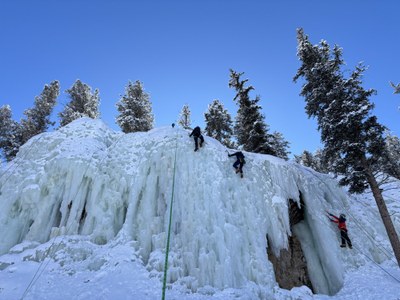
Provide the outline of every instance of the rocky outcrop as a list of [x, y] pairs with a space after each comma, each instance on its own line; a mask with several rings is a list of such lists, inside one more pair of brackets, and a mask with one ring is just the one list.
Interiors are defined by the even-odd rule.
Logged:
[[[289, 290], [295, 287], [306, 285], [312, 290], [313, 290], [310, 278], [309, 278], [306, 260], [302, 250], [300, 242], [292, 230], [292, 236], [288, 236], [288, 249], [282, 249], [277, 257], [271, 250], [271, 247], [268, 247], [268, 258], [273, 265], [275, 274], [276, 280], [280, 287]], [[288, 205], [291, 228], [304, 219], [304, 212], [303, 210], [304, 204], [302, 200], [300, 202], [300, 208], [296, 202], [289, 200]]]

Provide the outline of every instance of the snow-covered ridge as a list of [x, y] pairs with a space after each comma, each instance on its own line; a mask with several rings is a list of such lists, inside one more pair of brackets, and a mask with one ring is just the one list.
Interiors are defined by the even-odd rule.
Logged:
[[[173, 176], [175, 151], [177, 156], [168, 278], [168, 283], [178, 283], [193, 292], [209, 287], [219, 290], [230, 288], [256, 287], [258, 297], [270, 299], [277, 287], [272, 264], [268, 261], [266, 253], [267, 244], [266, 235], [275, 254], [288, 245], [287, 235], [292, 235], [289, 222], [288, 199], [300, 202], [300, 192], [305, 205], [305, 220], [294, 227], [300, 240], [314, 289], [317, 293], [334, 294], [342, 288], [345, 271], [365, 264], [366, 260], [363, 256], [340, 248], [336, 229], [325, 216], [326, 209], [335, 213], [343, 211], [360, 217], [356, 222], [366, 228], [372, 236], [380, 240], [384, 232], [379, 219], [364, 220], [358, 210], [352, 210], [346, 193], [330, 178], [298, 165], [265, 155], [247, 153], [243, 179], [233, 172], [233, 158], [228, 158], [226, 150], [219, 142], [205, 136], [206, 145], [197, 152], [193, 152], [194, 144], [187, 131], [177, 128], [158, 128], [146, 133], [125, 134], [113, 131], [101, 121], [83, 118], [53, 132], [36, 136], [23, 146], [13, 164], [6, 166], [6, 173], [0, 177], [1, 192], [0, 199], [0, 254], [7, 254], [12, 247], [18, 252], [14, 246], [25, 241], [44, 243], [59, 235], [80, 235], [88, 238], [83, 241], [101, 245], [129, 245], [150, 274], [158, 277], [163, 271]], [[349, 218], [350, 236], [356, 248], [361, 248], [378, 262], [386, 259], [374, 242], [365, 238], [361, 229]], [[25, 248], [34, 248], [38, 243], [32, 243]]]

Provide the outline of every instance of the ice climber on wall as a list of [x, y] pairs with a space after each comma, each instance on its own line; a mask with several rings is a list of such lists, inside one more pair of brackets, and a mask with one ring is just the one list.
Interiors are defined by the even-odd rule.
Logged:
[[338, 217], [328, 212], [328, 217], [331, 222], [337, 223], [341, 234], [341, 243], [340, 247], [346, 247], [346, 241], [349, 248], [352, 249], [352, 244], [349, 238], [347, 233], [346, 222], [346, 217], [344, 214], [340, 214], [340, 216]]
[[232, 154], [229, 154], [228, 152], [228, 157], [235, 156], [236, 156], [236, 160], [233, 166], [235, 169], [236, 173], [239, 173], [239, 171], [242, 179], [243, 177], [243, 171], [242, 169], [245, 163], [246, 163], [244, 159], [245, 156], [244, 155], [241, 151], [239, 151]]
[[189, 136], [190, 138], [193, 135], [195, 143], [195, 147], [194, 151], [197, 151], [198, 149], [198, 140], [200, 137], [200, 146], [201, 148], [204, 142], [204, 139], [201, 133], [201, 130], [199, 126], [198, 126], [194, 128], [192, 132]]

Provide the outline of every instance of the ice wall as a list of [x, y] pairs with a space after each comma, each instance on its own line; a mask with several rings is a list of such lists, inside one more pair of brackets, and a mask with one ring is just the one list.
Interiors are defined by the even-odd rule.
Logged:
[[14, 162], [6, 167], [0, 178], [2, 208], [0, 212], [0, 254], [5, 253], [13, 246], [25, 240], [44, 242], [59, 234], [90, 236], [95, 243], [102, 244], [117, 240], [123, 242], [133, 240], [143, 262], [149, 271], [159, 275], [163, 269], [172, 187], [175, 150], [177, 158], [172, 223], [171, 244], [167, 282], [177, 282], [194, 291], [202, 287], [210, 286], [220, 289], [232, 287], [237, 288], [254, 283], [267, 296], [276, 285], [272, 265], [266, 258], [267, 234], [274, 252], [287, 247], [287, 236], [291, 235], [287, 199], [298, 201], [300, 191], [305, 204], [305, 220], [294, 229], [301, 242], [315, 291], [333, 295], [342, 285], [344, 269], [362, 263], [362, 259], [343, 251], [338, 247], [337, 232], [324, 215], [326, 209], [337, 211], [348, 205], [346, 196], [333, 180], [307, 169], [270, 156], [247, 153], [243, 180], [236, 174], [232, 166], [234, 159], [227, 156], [226, 148], [212, 138], [206, 137], [206, 145], [197, 152], [193, 152], [194, 144], [187, 131], [177, 128], [159, 128], [146, 133], [123, 134], [114, 132], [99, 120], [80, 119], [54, 132], [36, 136], [23, 146]]

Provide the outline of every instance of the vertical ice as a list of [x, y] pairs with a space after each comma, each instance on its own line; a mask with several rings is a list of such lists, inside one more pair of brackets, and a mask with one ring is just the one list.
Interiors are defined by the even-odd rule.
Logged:
[[324, 215], [326, 209], [340, 210], [347, 202], [347, 197], [334, 181], [318, 173], [270, 156], [246, 153], [245, 178], [241, 179], [233, 170], [233, 159], [228, 157], [225, 148], [215, 140], [206, 137], [206, 145], [195, 154], [193, 142], [184, 130], [170, 127], [155, 129], [146, 133], [123, 134], [114, 132], [99, 120], [79, 119], [57, 131], [36, 136], [23, 146], [14, 163], [0, 179], [2, 208], [0, 212], [0, 253], [6, 253], [12, 246], [26, 240], [43, 242], [58, 234], [76, 234], [87, 235], [96, 243], [103, 244], [116, 239], [134, 241], [144, 263], [150, 271], [162, 271], [172, 185], [174, 154], [177, 150], [176, 179], [168, 282], [178, 281], [195, 291], [198, 287], [210, 286], [221, 289], [231, 287], [240, 288], [251, 282], [268, 291], [276, 286], [273, 269], [266, 256], [267, 234], [275, 254], [287, 246], [287, 236], [292, 234], [289, 223], [288, 200], [300, 201], [300, 191], [305, 203], [305, 220], [295, 228], [307, 260], [311, 279], [316, 291], [329, 294], [337, 292], [342, 285], [344, 268], [355, 262], [348, 253], [340, 252], [336, 242], [336, 232]]

